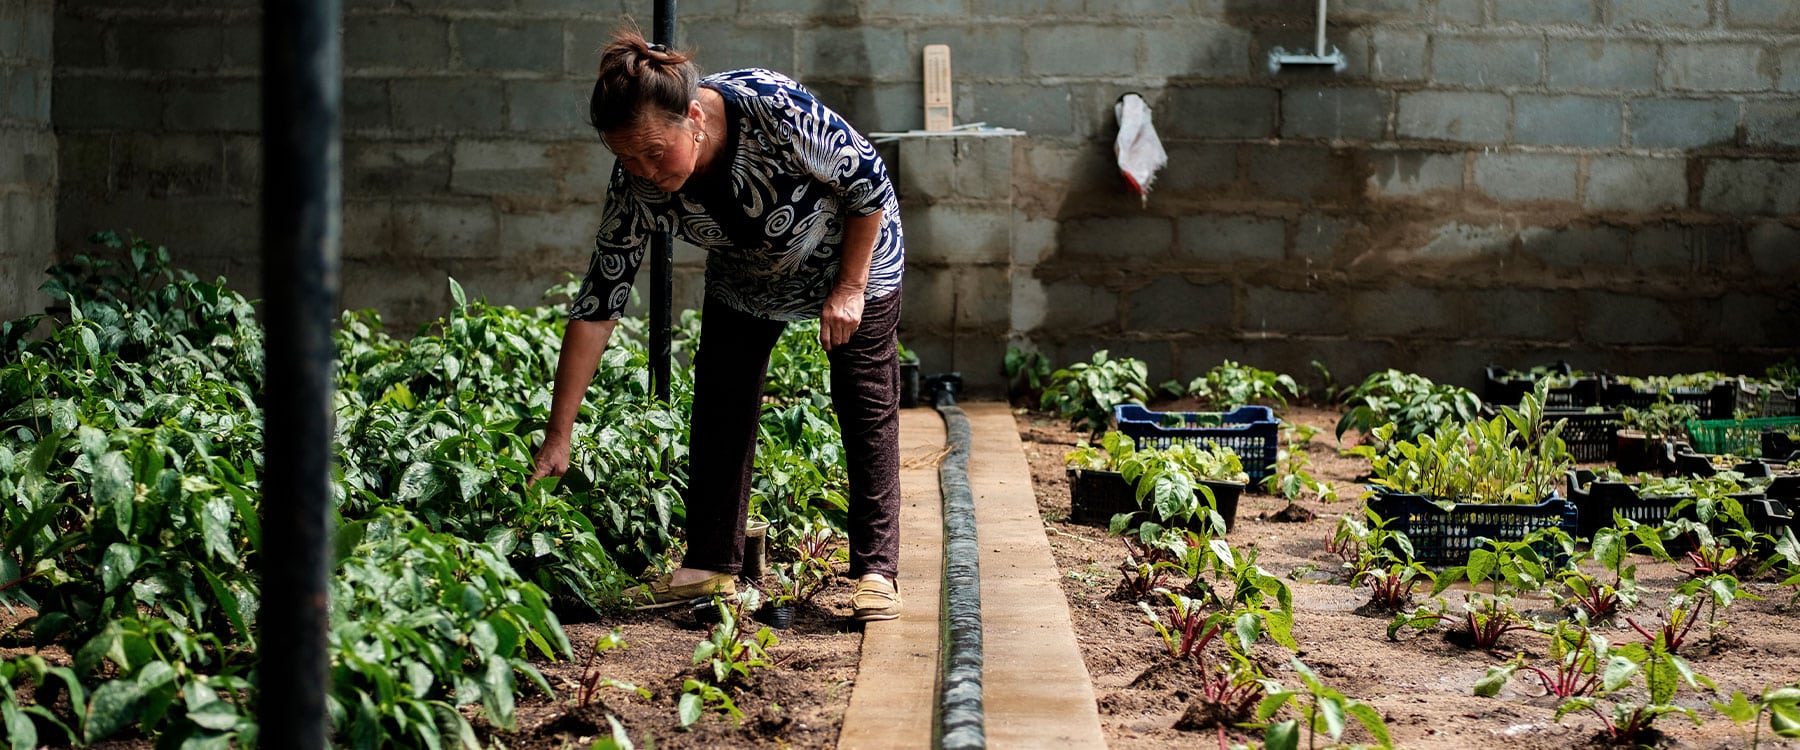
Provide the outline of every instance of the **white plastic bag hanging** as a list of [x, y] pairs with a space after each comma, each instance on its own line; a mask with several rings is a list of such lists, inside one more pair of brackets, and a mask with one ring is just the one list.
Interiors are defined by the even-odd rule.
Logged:
[[1119, 169], [1132, 190], [1147, 204], [1147, 196], [1156, 172], [1167, 164], [1167, 155], [1154, 129], [1150, 109], [1141, 96], [1136, 93], [1125, 93], [1115, 104], [1115, 114], [1120, 128], [1115, 143], [1115, 151]]

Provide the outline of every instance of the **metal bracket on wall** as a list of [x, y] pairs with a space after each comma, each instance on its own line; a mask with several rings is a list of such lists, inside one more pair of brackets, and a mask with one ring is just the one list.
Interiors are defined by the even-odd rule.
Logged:
[[1284, 66], [1330, 66], [1334, 72], [1342, 72], [1347, 66], [1345, 57], [1339, 49], [1333, 47], [1327, 52], [1326, 35], [1327, 0], [1318, 0], [1314, 53], [1308, 54], [1302, 51], [1290, 52], [1281, 47], [1274, 47], [1269, 54], [1268, 68], [1271, 73], [1278, 73]]

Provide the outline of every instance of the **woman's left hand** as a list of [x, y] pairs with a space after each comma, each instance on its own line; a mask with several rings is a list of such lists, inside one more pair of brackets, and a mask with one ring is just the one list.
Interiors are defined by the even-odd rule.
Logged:
[[828, 351], [848, 342], [860, 325], [864, 305], [863, 290], [839, 286], [834, 288], [825, 301], [821, 314], [820, 343]]

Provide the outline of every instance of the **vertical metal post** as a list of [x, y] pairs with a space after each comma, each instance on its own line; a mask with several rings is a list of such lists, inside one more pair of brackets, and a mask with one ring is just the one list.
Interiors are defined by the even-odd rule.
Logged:
[[262, 602], [258, 618], [258, 716], [261, 747], [300, 750], [327, 748], [327, 636], [333, 360], [335, 355], [332, 333], [337, 310], [341, 191], [340, 154], [341, 52], [338, 33], [341, 0], [264, 0], [262, 104], [264, 180], [262, 262], [266, 354], [261, 568]]
[[[656, 397], [666, 403], [671, 402], [672, 318], [672, 265], [673, 243], [670, 233], [660, 232], [652, 236], [651, 257], [650, 362], [653, 388]], [[676, 46], [675, 0], [656, 0], [653, 19], [652, 42], [672, 47]]]

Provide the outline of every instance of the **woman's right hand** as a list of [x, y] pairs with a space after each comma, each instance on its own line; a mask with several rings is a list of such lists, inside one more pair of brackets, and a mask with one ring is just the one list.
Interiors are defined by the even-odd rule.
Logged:
[[570, 462], [570, 447], [567, 440], [547, 439], [534, 458], [534, 470], [530, 479], [532, 483], [547, 476], [560, 477], [566, 473]]

